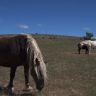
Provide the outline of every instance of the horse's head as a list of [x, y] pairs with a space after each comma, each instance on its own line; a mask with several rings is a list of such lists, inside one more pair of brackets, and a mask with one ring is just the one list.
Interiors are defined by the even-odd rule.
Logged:
[[44, 62], [42, 54], [35, 39], [33, 38], [29, 35], [27, 36], [28, 40], [27, 43], [28, 41], [28, 49], [27, 47], [28, 51], [27, 50], [29, 57], [28, 55], [29, 59], [29, 63], [31, 64], [29, 64], [31, 69], [31, 74], [36, 84], [36, 88], [39, 90], [42, 90], [43, 86], [44, 88], [44, 84], [45, 82], [47, 77], [46, 70], [46, 66]]
[[37, 57], [34, 62], [33, 66], [31, 70], [31, 74], [33, 77], [36, 84], [36, 88], [39, 90], [42, 90], [43, 86], [44, 88], [44, 83], [46, 79], [46, 68], [45, 64], [43, 60], [39, 60]]

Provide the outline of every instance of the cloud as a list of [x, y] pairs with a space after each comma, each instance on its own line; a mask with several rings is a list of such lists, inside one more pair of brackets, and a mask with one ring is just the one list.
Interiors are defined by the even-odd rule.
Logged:
[[92, 29], [88, 27], [84, 27], [83, 30], [86, 31], [90, 31]]
[[29, 29], [29, 26], [24, 24], [19, 24], [19, 26], [18, 24], [19, 28], [24, 29]]
[[42, 24], [37, 24], [37, 26], [42, 27]]

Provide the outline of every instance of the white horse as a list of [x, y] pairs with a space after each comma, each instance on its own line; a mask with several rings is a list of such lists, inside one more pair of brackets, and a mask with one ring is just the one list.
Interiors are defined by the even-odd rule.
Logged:
[[88, 40], [83, 40], [85, 41], [80, 41], [82, 42], [78, 43], [78, 53], [80, 54], [81, 49], [85, 49], [85, 54], [90, 54], [91, 49], [94, 48], [92, 49], [96, 48], [96, 41]]

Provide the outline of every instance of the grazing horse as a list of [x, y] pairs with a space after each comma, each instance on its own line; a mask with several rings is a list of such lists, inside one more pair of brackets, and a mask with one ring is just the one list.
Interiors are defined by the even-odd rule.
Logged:
[[31, 87], [29, 85], [29, 70], [30, 68], [30, 72], [33, 78], [36, 85], [36, 87], [39, 91], [40, 90], [44, 87], [44, 83], [47, 77], [46, 68], [46, 66], [44, 62], [42, 54], [35, 40], [31, 35], [27, 34], [21, 34], [17, 35], [6, 35], [0, 36], [0, 66], [9, 67], [10, 67], [10, 78], [9, 83], [7, 87], [7, 88], [11, 88], [12, 90], [13, 86], [13, 78], [14, 80], [16, 70], [18, 66], [23, 65], [24, 67], [25, 83], [26, 88], [27, 88]]
[[86, 40], [84, 41], [80, 41], [82, 42], [78, 43], [77, 47], [78, 45], [78, 53], [80, 54], [81, 49], [85, 49], [85, 54], [89, 54], [92, 48], [94, 48], [92, 49], [96, 48], [96, 41]]

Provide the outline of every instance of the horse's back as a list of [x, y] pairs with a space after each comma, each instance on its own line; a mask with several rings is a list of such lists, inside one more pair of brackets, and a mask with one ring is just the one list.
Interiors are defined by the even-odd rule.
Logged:
[[85, 40], [80, 42], [81, 46], [83, 44], [89, 44], [90, 42], [90, 40]]
[[25, 49], [26, 45], [25, 46], [26, 42], [26, 36], [22, 35], [2, 35], [4, 36], [0, 36], [0, 65], [3, 66], [8, 66], [6, 67], [13, 65], [11, 64], [17, 63], [18, 66], [20, 62], [21, 63], [22, 63], [21, 58], [22, 60], [26, 58], [25, 55], [25, 51], [24, 53]]

